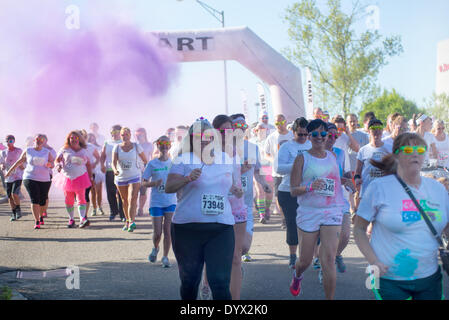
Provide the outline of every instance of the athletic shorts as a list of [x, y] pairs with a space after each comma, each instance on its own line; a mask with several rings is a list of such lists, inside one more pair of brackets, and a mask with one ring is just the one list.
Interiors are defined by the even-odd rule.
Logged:
[[6, 182], [6, 189], [8, 198], [9, 198], [13, 195], [11, 194], [19, 195], [21, 186], [22, 184], [22, 180], [17, 180], [13, 182]]
[[134, 178], [124, 181], [121, 182], [119, 181], [116, 182], [117, 186], [125, 186], [136, 183], [140, 183], [141, 182], [141, 178], [139, 177], [135, 178]]
[[176, 205], [172, 205], [164, 208], [156, 207], [149, 208], [150, 215], [153, 217], [162, 217], [166, 214], [164, 213], [172, 213], [175, 211]]
[[380, 278], [379, 283], [379, 289], [373, 289], [377, 300], [444, 300], [442, 277], [440, 266], [436, 273], [428, 277], [420, 279], [405, 281], [386, 279]]
[[51, 185], [51, 181], [46, 182], [42, 182], [33, 180], [25, 179], [23, 183], [29, 194], [31, 201], [32, 204], [38, 204], [43, 207], [46, 203], [47, 198], [48, 200], [48, 193]]
[[305, 232], [315, 232], [319, 231], [321, 226], [341, 226], [343, 217], [343, 214], [341, 210], [336, 210], [324, 213], [323, 211], [311, 213], [297, 212], [296, 221], [297, 227], [301, 230]]

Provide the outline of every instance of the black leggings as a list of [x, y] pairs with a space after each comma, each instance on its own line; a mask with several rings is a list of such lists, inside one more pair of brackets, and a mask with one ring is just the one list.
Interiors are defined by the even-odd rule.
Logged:
[[110, 208], [111, 214], [111, 216], [115, 216], [120, 213], [120, 218], [125, 218], [124, 214], [121, 197], [117, 195], [117, 188], [114, 182], [114, 175], [113, 171], [107, 171], [105, 176], [106, 178], [106, 185], [107, 197]]
[[25, 179], [24, 181], [23, 179], [23, 184], [28, 192], [31, 200], [32, 205], [33, 204], [38, 204], [41, 206], [45, 206], [46, 202], [48, 198], [48, 193], [51, 185], [51, 181], [46, 182], [42, 182], [33, 180]]
[[297, 213], [298, 204], [297, 202], [297, 198], [291, 196], [290, 192], [278, 191], [278, 201], [280, 205], [284, 215], [286, 223], [287, 230], [286, 231], [286, 241], [288, 245], [298, 245], [298, 239], [296, 219]]
[[181, 284], [180, 292], [182, 300], [197, 300], [198, 288], [201, 280], [204, 262], [206, 265], [207, 278], [214, 300], [231, 300], [230, 286], [231, 272], [235, 242], [233, 225], [214, 223], [198, 223], [178, 224], [172, 223], [171, 228], [171, 233], [173, 250], [178, 263], [179, 273]]

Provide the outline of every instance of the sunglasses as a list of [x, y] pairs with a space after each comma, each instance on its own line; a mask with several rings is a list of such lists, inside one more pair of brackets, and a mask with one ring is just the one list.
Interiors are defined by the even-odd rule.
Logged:
[[165, 145], [167, 146], [171, 146], [171, 142], [169, 141], [158, 141], [157, 144], [159, 146]]
[[339, 136], [339, 135], [334, 133], [330, 133], [329, 132], [328, 137], [331, 138], [337, 139]]
[[16, 141], [12, 140], [7, 140], [6, 142], [10, 144], [12, 144]]
[[111, 134], [115, 134], [114, 135], [121, 132], [119, 131], [121, 130], [115, 130], [111, 131]]
[[217, 132], [218, 130], [221, 134], [225, 134], [229, 132], [233, 132], [235, 130], [233, 129], [217, 129]]
[[35, 141], [42, 142], [46, 141], [45, 140], [44, 138], [35, 138]]
[[193, 137], [200, 137], [202, 141], [212, 141], [214, 136], [209, 134], [199, 133], [195, 133], [194, 132]]
[[424, 146], [402, 146], [397, 150], [396, 149], [395, 154], [398, 154], [400, 150], [401, 151], [405, 154], [413, 154], [415, 150], [419, 155], [420, 155], [424, 154], [427, 150], [428, 149]]
[[310, 134], [304, 133], [297, 133], [297, 136], [300, 137], [306, 137]]
[[246, 124], [239, 123], [235, 123], [234, 126], [235, 128], [246, 129], [248, 128], [248, 125]]
[[262, 117], [262, 120], [268, 120], [268, 117]]
[[369, 130], [382, 130], [385, 128], [382, 126], [373, 126], [369, 127]]
[[275, 123], [276, 126], [283, 125], [286, 123], [286, 120], [282, 120], [284, 121], [276, 122]]
[[315, 138], [319, 136], [317, 135], [321, 135], [322, 138], [323, 136], [323, 138], [327, 136], [327, 131], [323, 131], [319, 132], [315, 131], [311, 133], [310, 132], [310, 136], [314, 137]]

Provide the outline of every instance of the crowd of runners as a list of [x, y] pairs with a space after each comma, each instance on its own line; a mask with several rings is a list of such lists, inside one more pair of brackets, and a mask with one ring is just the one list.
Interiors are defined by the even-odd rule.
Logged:
[[[276, 115], [272, 126], [266, 113], [256, 123], [248, 124], [244, 114], [219, 115], [212, 119], [199, 118], [192, 125], [170, 128], [154, 142], [149, 142], [145, 128], [133, 130], [117, 125], [111, 126], [109, 139], [101, 135], [97, 124], [91, 124], [88, 130], [73, 130], [68, 133], [63, 146], [58, 149], [50, 148], [46, 134], [39, 134], [22, 149], [17, 147], [14, 135], [8, 134], [0, 158], [0, 169], [11, 209], [11, 222], [22, 218], [21, 185], [25, 187], [30, 199], [35, 229], [41, 229], [48, 218], [49, 191], [52, 186], [64, 194], [69, 228], [76, 228], [75, 208], [79, 216], [78, 228], [85, 228], [96, 221], [93, 217], [109, 213], [109, 221], [122, 221], [124, 232], [133, 232], [138, 226], [138, 217], [143, 216], [147, 200], [153, 223], [153, 248], [148, 258], [151, 263], [158, 261], [158, 254], [162, 250], [162, 267], [171, 267], [168, 255], [172, 248], [178, 265], [182, 299], [239, 299], [243, 279], [241, 263], [253, 261], [250, 254], [255, 223], [266, 224], [273, 215], [280, 215], [286, 235], [286, 250], [289, 254], [288, 265], [293, 274], [291, 283], [286, 284], [293, 296], [299, 295], [305, 271], [312, 266], [317, 269], [326, 299], [334, 299], [337, 272], [344, 273], [346, 269], [343, 253], [352, 232], [357, 245], [369, 264], [378, 270], [381, 287], [373, 289], [377, 299], [442, 299], [442, 271], [438, 262], [438, 244], [402, 183], [408, 186], [428, 215], [439, 235], [449, 235], [449, 174], [449, 139], [443, 122], [422, 114], [406, 120], [400, 113], [390, 114], [385, 124], [369, 111], [360, 121], [355, 114], [330, 118], [328, 113], [315, 107], [312, 119], [298, 118], [289, 124], [283, 114]], [[103, 205], [102, 195], [105, 190], [109, 211]]]

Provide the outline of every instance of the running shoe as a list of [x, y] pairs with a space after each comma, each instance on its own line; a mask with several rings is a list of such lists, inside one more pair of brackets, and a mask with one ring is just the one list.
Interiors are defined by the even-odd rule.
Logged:
[[126, 218], [122, 218], [121, 220], [122, 222], [126, 222]]
[[36, 221], [35, 224], [34, 229], [40, 229], [40, 226], [39, 221]]
[[14, 212], [12, 212], [10, 218], [11, 223], [12, 221], [16, 221], [17, 217], [16, 219], [16, 213]]
[[113, 221], [115, 219], [116, 215], [110, 215], [109, 218], [110, 221]]
[[266, 208], [265, 213], [265, 217], [266, 221], [269, 221], [271, 216], [271, 213], [270, 208]]
[[249, 253], [246, 253], [246, 254], [242, 256], [242, 261], [245, 262], [251, 262], [252, 260], [251, 255], [250, 257]]
[[313, 269], [320, 269], [321, 267], [320, 263], [319, 258], [314, 258], [313, 263]]
[[162, 261], [162, 267], [165, 268], [169, 268], [171, 267], [171, 263], [170, 265], [168, 257], [164, 256], [161, 261]]
[[46, 218], [47, 217], [47, 213], [45, 211], [42, 215], [42, 217]]
[[92, 212], [92, 216], [96, 216], [97, 215], [97, 211], [96, 208], [93, 208]]
[[40, 217], [40, 222], [39, 220], [40, 224], [40, 225], [44, 225], [44, 221], [43, 217]]
[[129, 226], [127, 222], [122, 229], [124, 231], [128, 231]]
[[261, 216], [259, 220], [260, 223], [262, 224], [266, 224], [267, 221], [266, 220], [265, 216]]
[[16, 220], [18, 220], [22, 217], [21, 210], [22, 209], [16, 209]]
[[83, 228], [90, 225], [90, 223], [88, 219], [87, 218], [83, 218], [80, 224], [79, 228]]
[[341, 255], [337, 255], [336, 258], [335, 263], [337, 267], [337, 271], [341, 273], [344, 273], [346, 270], [346, 266], [344, 262], [343, 261], [343, 257]]
[[74, 228], [75, 226], [75, 221], [72, 219], [70, 219], [68, 224], [67, 227], [70, 228]]
[[295, 265], [296, 265], [297, 258], [296, 254], [291, 254], [290, 256], [289, 267], [293, 269], [295, 269]]
[[282, 220], [281, 227], [281, 229], [284, 230], [288, 229], [287, 228], [285, 218]]
[[320, 269], [318, 275], [318, 279], [320, 284], [324, 283], [323, 282], [323, 273], [322, 269]]
[[204, 280], [204, 275], [203, 278], [201, 281], [200, 288], [199, 292], [200, 300], [212, 300], [212, 295], [211, 290], [209, 286]]
[[100, 214], [100, 215], [104, 215], [105, 214], [102, 208], [101, 207], [99, 208]]
[[159, 249], [153, 248], [151, 254], [150, 252], [149, 258], [148, 258], [150, 262], [154, 263], [157, 259], [157, 255], [159, 251]]
[[303, 279], [303, 275], [299, 276], [301, 277], [296, 277], [296, 270], [293, 272], [293, 276], [292, 281], [290, 285], [290, 291], [293, 296], [297, 296], [300, 294], [301, 290], [301, 283]]
[[132, 232], [136, 229], [136, 225], [134, 222], [129, 225], [128, 232]]

